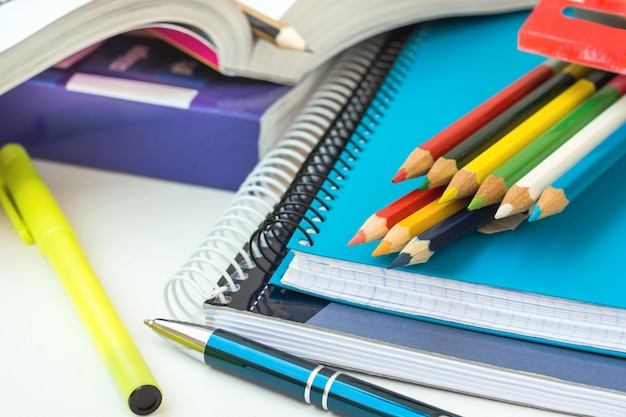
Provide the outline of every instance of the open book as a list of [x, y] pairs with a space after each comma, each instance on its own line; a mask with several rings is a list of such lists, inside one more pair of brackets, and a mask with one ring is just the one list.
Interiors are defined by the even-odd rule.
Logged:
[[370, 0], [325, 2], [316, 0], [246, 1], [247, 5], [270, 17], [293, 26], [315, 52], [307, 53], [280, 49], [271, 43], [254, 37], [248, 19], [232, 0], [117, 0], [62, 0], [51, 2], [44, 0], [0, 0], [0, 25], [2, 32], [0, 39], [0, 94], [68, 56], [98, 41], [126, 31], [166, 23], [203, 37], [208, 52], [214, 53], [219, 69], [226, 74], [233, 74], [285, 83], [295, 83], [305, 74], [346, 48], [377, 33], [413, 22], [451, 15], [480, 14], [531, 7], [535, 0], [482, 0], [475, 2], [453, 0], [443, 3], [437, 0], [406, 0], [391, 2], [384, 0]]

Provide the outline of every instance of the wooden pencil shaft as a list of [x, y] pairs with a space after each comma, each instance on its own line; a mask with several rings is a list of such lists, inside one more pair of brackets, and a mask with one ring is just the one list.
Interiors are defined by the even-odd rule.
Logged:
[[612, 86], [608, 85], [602, 88], [547, 131], [515, 155], [499, 168], [494, 171], [492, 175], [503, 178], [508, 188], [553, 152], [620, 97], [620, 92]]
[[626, 154], [626, 136], [624, 136], [620, 142], [623, 144], [619, 149], [615, 149], [604, 158], [591, 165], [586, 169], [578, 173], [576, 181], [573, 181], [571, 185], [565, 184], [554, 184], [563, 187], [567, 195], [569, 200], [575, 199], [594, 183], [609, 169]]
[[562, 72], [549, 79], [497, 117], [477, 131], [443, 156], [457, 161], [457, 166], [461, 168], [494, 143], [508, 133], [551, 100], [575, 82], [586, 70], [579, 66], [570, 65]]
[[429, 240], [429, 250], [435, 252], [462, 238], [487, 222], [492, 220], [498, 205], [490, 205], [477, 210], [470, 211], [466, 210], [462, 210], [452, 215], [446, 219], [422, 233], [417, 237], [421, 240]]
[[396, 182], [416, 177], [427, 173], [437, 159], [441, 157], [478, 130], [508, 109], [559, 71], [566, 67], [567, 63], [552, 59], [548, 59], [494, 95], [474, 109], [412, 151], [392, 181]]
[[532, 170], [518, 182], [521, 186], [530, 188], [533, 195], [537, 197], [542, 190], [566, 172], [619, 127], [626, 119], [626, 97], [622, 96], [619, 100], [577, 133], [574, 137]]
[[508, 134], [494, 144], [488, 149], [466, 165], [466, 169], [477, 173], [477, 180], [480, 184], [486, 176], [491, 173], [533, 140], [542, 134], [584, 100], [595, 92], [599, 85], [607, 82], [614, 75], [600, 70], [594, 71], [570, 87], [527, 119]]
[[278, 27], [260, 19], [255, 16], [249, 15], [248, 16], [252, 29], [253, 33], [257, 36], [265, 39], [273, 41], [279, 35], [281, 28]]
[[468, 201], [464, 200], [455, 200], [447, 203], [439, 203], [438, 201], [434, 201], [403, 220], [398, 222], [396, 226], [409, 229], [411, 237], [416, 236], [459, 210], [464, 209], [467, 205]]
[[267, 41], [271, 42], [281, 48], [300, 51], [311, 51], [307, 44], [297, 31], [292, 27], [284, 23], [271, 18], [241, 3], [236, 2], [237, 5], [246, 16], [250, 23], [253, 34], [258, 37]]
[[563, 189], [569, 200], [573, 200], [581, 194], [618, 161], [626, 155], [626, 125], [622, 125], [618, 130], [614, 132], [611, 136], [601, 143], [552, 184], [553, 188], [559, 188]]
[[[503, 200], [495, 216], [499, 218], [525, 210], [539, 197], [545, 188], [570, 169], [579, 161], [601, 143], [622, 125], [626, 122], [626, 97], [622, 96], [618, 101], [614, 103], [556, 151], [539, 164], [512, 186]], [[517, 195], [525, 195], [525, 199], [518, 199]]]
[[377, 212], [378, 217], [385, 218], [387, 221], [387, 225], [389, 228], [408, 216], [441, 196], [442, 189], [440, 188], [421, 191], [422, 190], [414, 190], [382, 209]]
[[423, 191], [416, 189], [398, 199], [369, 217], [360, 228], [356, 235], [348, 244], [366, 243], [376, 240], [382, 239], [389, 230], [397, 223], [426, 205], [437, 199], [441, 196], [442, 189], [433, 189]]
[[456, 212], [466, 207], [469, 201], [466, 199], [461, 200], [455, 200], [442, 204], [434, 201], [396, 224], [387, 234], [372, 253], [373, 256], [398, 252], [413, 238]]
[[269, 34], [271, 30], [272, 31], [279, 32], [281, 28], [288, 26], [281, 22], [271, 18], [250, 7], [239, 2], [235, 2], [240, 10], [245, 13], [247, 18], [249, 19], [252, 26], [261, 29], [266, 30]]
[[449, 126], [420, 146], [420, 148], [429, 151], [433, 159], [439, 158], [463, 140], [510, 107], [566, 66], [564, 62], [550, 59], [536, 67], [497, 93]]

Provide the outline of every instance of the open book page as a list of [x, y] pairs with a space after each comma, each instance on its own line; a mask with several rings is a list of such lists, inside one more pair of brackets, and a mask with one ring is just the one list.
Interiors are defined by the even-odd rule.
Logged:
[[53, 1], [45, 0], [0, 0], [0, 28], [2, 28], [2, 36], [0, 36], [0, 53], [23, 41], [23, 40], [37, 32], [54, 21], [89, 2], [92, 0], [57, 0]]

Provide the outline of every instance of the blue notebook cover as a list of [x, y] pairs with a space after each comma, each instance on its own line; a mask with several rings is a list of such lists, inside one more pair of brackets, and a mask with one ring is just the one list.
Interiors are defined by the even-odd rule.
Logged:
[[[119, 36], [107, 40], [91, 53], [78, 57], [66, 67], [55, 66], [0, 96], [0, 122], [4, 128], [1, 141], [22, 143], [34, 157], [194, 184], [236, 190], [258, 162], [261, 118], [266, 111], [289, 91], [290, 87], [266, 82], [222, 75], [161, 40], [130, 36]], [[108, 80], [127, 80], [130, 84], [119, 86], [109, 84]], [[162, 86], [166, 89], [152, 90]]]
[[[380, 281], [385, 280], [386, 268], [396, 255], [372, 257], [371, 253], [379, 242], [348, 247], [347, 243], [370, 215], [415, 188], [420, 180], [392, 184], [391, 179], [410, 151], [539, 63], [543, 58], [521, 52], [516, 49], [516, 34], [525, 17], [524, 12], [471, 20], [450, 20], [415, 34], [414, 41], [420, 44], [414, 62], [394, 84], [393, 99], [374, 127], [360, 127], [368, 140], [342, 181], [324, 221], [318, 224], [320, 232], [312, 235], [313, 246], [301, 245], [306, 239], [301, 231], [296, 231], [288, 246], [294, 251], [363, 265], [380, 274]], [[476, 284], [489, 296], [491, 287], [511, 290], [498, 308], [496, 300], [484, 313], [496, 316], [514, 302], [517, 294], [529, 294], [559, 298], [593, 304], [579, 314], [594, 314], [595, 304], [623, 309], [626, 305], [624, 297], [626, 266], [619, 254], [626, 229], [626, 200], [620, 193], [606, 200], [605, 190], [622, 188], [619, 182], [626, 174], [626, 163], [621, 163], [606, 174], [596, 187], [561, 214], [534, 224], [523, 224], [515, 231], [490, 235], [474, 234], [435, 254], [427, 263], [406, 268], [407, 287], [419, 294], [411, 285], [411, 276], [444, 277], [452, 293], [456, 282]], [[370, 297], [383, 287], [367, 284], [356, 290], [360, 305], [395, 312], [394, 307], [370, 305]], [[319, 284], [335, 295], [328, 298], [343, 301], [343, 281]], [[534, 338], [532, 334], [524, 335], [505, 324], [500, 334]], [[337, 271], [325, 265], [316, 271], [318, 277], [334, 276]], [[591, 342], [600, 341], [598, 351], [612, 350], [603, 346], [604, 334], [589, 334]], [[314, 277], [309, 277], [308, 288], [296, 287], [319, 295]], [[550, 339], [551, 329], [544, 329], [548, 336], [538, 339], [552, 343], [570, 344]], [[575, 313], [564, 311], [563, 318], [576, 323]], [[619, 330], [625, 326], [618, 320], [608, 324]], [[464, 325], [438, 316], [436, 320], [455, 325]], [[480, 296], [471, 301], [480, 306]], [[542, 318], [541, 308], [533, 313]]]

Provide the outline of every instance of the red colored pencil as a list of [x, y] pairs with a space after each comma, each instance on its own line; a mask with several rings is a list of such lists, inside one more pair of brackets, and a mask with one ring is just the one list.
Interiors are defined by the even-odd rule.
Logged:
[[391, 181], [395, 183], [417, 177], [426, 173], [437, 159], [445, 154], [469, 136], [501, 113], [563, 68], [567, 63], [552, 59], [548, 59], [500, 91], [430, 139], [413, 150]]
[[437, 200], [442, 194], [444, 187], [431, 189], [422, 191], [417, 189], [401, 197], [387, 206], [381, 209], [367, 219], [356, 234], [348, 244], [349, 245], [367, 243], [376, 240], [382, 239], [393, 226], [400, 221], [431, 202]]

